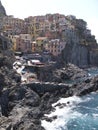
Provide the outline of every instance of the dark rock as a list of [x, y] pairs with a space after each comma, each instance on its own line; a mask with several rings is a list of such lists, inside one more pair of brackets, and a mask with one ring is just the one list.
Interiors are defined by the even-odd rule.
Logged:
[[6, 16], [6, 12], [4, 7], [1, 2], [0, 0], [0, 17]]
[[42, 119], [47, 121], [50, 122], [51, 122], [55, 120], [56, 118], [57, 120], [57, 116], [50, 117], [46, 117], [46, 116]]
[[9, 91], [7, 90], [5, 91], [1, 94], [0, 101], [1, 109], [2, 115], [7, 116], [8, 116], [8, 103], [9, 101], [8, 97]]
[[[41, 119], [45, 119], [50, 122], [51, 122], [57, 118], [57, 116], [54, 116], [50, 118], [46, 117], [44, 117], [44, 114], [48, 114], [56, 109], [52, 107], [52, 104], [56, 102], [62, 97], [67, 97], [75, 95], [77, 95], [81, 96], [89, 93], [93, 91], [97, 91], [98, 89], [98, 76], [89, 79], [87, 73], [83, 70], [72, 64], [67, 64], [61, 68], [57, 68], [47, 69], [47, 68], [40, 70], [38, 70], [40, 74], [39, 75], [39, 79], [42, 81], [49, 81], [47, 82], [40, 82], [29, 84], [21, 84], [20, 79], [21, 81], [20, 75], [19, 75], [13, 70], [12, 69], [12, 63], [6, 56], [4, 61], [2, 60], [1, 59], [0, 68], [0, 106], [1, 110], [0, 111], [0, 129], [13, 130], [44, 130], [44, 129], [41, 125]], [[68, 104], [62, 103], [64, 104], [57, 104], [58, 108], [62, 108], [70, 103], [66, 103]], [[72, 84], [65, 84], [67, 80], [74, 81], [79, 81]], [[84, 65], [86, 59], [84, 59], [83, 63], [79, 62], [80, 65]], [[84, 49], [85, 53], [86, 55], [86, 49], [85, 51]]]
[[22, 100], [25, 96], [26, 90], [25, 86], [24, 88], [21, 88], [21, 86], [15, 86], [14, 88], [10, 90], [9, 95], [9, 100], [11, 101], [18, 100]]
[[98, 57], [98, 49], [97, 48], [91, 51], [90, 52], [90, 61], [92, 66], [98, 66], [98, 59], [97, 61]]
[[49, 67], [49, 70], [48, 68], [44, 70], [43, 68], [43, 71], [39, 71], [39, 74], [43, 76], [41, 76], [41, 81], [49, 82], [64, 83], [69, 80], [75, 80], [81, 78], [83, 78], [87, 76], [87, 72], [82, 69], [81, 69], [75, 65], [71, 64], [66, 64], [68, 65], [63, 66], [63, 68], [55, 69], [57, 68], [51, 68], [51, 71]]
[[21, 75], [19, 74], [14, 74], [13, 80], [14, 79], [17, 83], [20, 82], [21, 82]]
[[85, 81], [85, 83], [90, 83], [91, 79], [87, 78]]
[[4, 84], [5, 84], [4, 81], [4, 74], [3, 76], [0, 72], [0, 94], [2, 92]]
[[80, 67], [85, 67], [89, 65], [89, 52], [87, 47], [86, 49], [86, 47], [74, 42], [72, 43], [70, 43], [66, 44], [65, 48], [62, 53], [63, 61], [64, 59], [65, 63], [71, 63], [76, 65]]
[[34, 119], [40, 119], [43, 115], [39, 108], [33, 108], [35, 109], [31, 109], [33, 110], [28, 113], [28, 117]]
[[46, 101], [49, 100], [50, 94], [48, 92], [46, 93], [42, 96], [42, 100]]
[[38, 106], [40, 102], [40, 98], [38, 94], [33, 91], [34, 90], [27, 89], [27, 91], [25, 95], [24, 104], [25, 104], [31, 107], [34, 107]]
[[70, 79], [68, 75], [66, 73], [62, 72], [61, 71], [61, 76], [60, 74], [61, 79], [66, 80]]
[[54, 107], [61, 106], [61, 103], [59, 103], [54, 106]]
[[[71, 63], [83, 68], [88, 67], [91, 65], [96, 66], [98, 65], [98, 59], [97, 61], [98, 57], [98, 46], [96, 42], [92, 42], [92, 44], [89, 44], [89, 41], [86, 46], [86, 44], [81, 44], [81, 38], [79, 43], [79, 41], [77, 42], [74, 40], [66, 43], [66, 45], [63, 51], [62, 50], [62, 55], [61, 53], [64, 63], [65, 61], [65, 65], [67, 63]], [[90, 46], [91, 45], [93, 46]]]
[[2, 57], [0, 57], [0, 66], [1, 68], [4, 64], [3, 65], [4, 58]]

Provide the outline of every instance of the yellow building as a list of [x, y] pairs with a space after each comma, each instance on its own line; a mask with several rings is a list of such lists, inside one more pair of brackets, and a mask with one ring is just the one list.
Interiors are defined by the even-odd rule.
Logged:
[[47, 42], [48, 41], [47, 37], [38, 37], [36, 40], [36, 49], [38, 52], [42, 52], [44, 50], [44, 46]]
[[32, 45], [32, 52], [36, 52], [37, 50], [37, 46], [35, 45], [37, 45], [35, 40], [34, 42], [33, 40]]
[[17, 41], [17, 40], [19, 37], [19, 35], [10, 35], [8, 36], [12, 43], [12, 50], [15, 51], [16, 51]]

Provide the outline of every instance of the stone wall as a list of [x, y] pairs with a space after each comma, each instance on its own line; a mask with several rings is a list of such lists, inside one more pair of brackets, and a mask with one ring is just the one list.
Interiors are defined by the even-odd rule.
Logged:
[[[28, 87], [29, 87], [34, 91], [39, 94], [43, 94], [47, 92], [54, 93], [57, 91], [59, 91], [59, 93], [63, 91], [61, 90], [64, 90], [64, 92], [68, 90], [70, 90], [68, 89], [72, 86], [67, 84], [62, 83], [56, 84], [57, 83], [43, 82], [44, 83], [39, 82], [35, 82], [33, 83], [29, 83], [25, 85]], [[23, 83], [23, 85], [24, 85], [24, 84]]]

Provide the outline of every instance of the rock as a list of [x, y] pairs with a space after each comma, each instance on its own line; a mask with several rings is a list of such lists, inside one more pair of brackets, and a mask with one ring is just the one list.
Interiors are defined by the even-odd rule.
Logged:
[[[39, 82], [30, 84], [21, 84], [20, 79], [21, 81], [21, 79], [20, 75], [15, 72], [12, 68], [12, 63], [6, 55], [5, 57], [5, 61], [1, 60], [0, 67], [0, 130], [29, 130], [44, 130], [44, 129], [41, 125], [41, 119], [45, 119], [50, 122], [51, 122], [57, 118], [57, 116], [54, 116], [50, 118], [46, 117], [44, 117], [44, 114], [48, 114], [56, 109], [52, 107], [52, 104], [56, 102], [62, 97], [67, 97], [75, 95], [77, 95], [81, 96], [89, 93], [93, 91], [97, 91], [98, 89], [98, 76], [97, 76], [93, 78], [86, 77], [89, 75], [82, 69], [81, 69], [75, 65], [71, 64], [67, 64], [64, 66], [60, 68], [50, 67], [49, 69], [47, 68], [41, 70], [37, 70], [39, 71], [37, 74], [39, 73], [39, 79], [43, 82]], [[80, 81], [81, 79], [81, 82], [76, 82], [71, 84], [66, 84], [67, 79], [68, 80], [74, 81]], [[64, 104], [57, 104], [58, 107], [61, 108], [67, 105], [63, 103]], [[45, 81], [49, 81], [48, 82], [44, 82]]]
[[72, 91], [73, 94], [71, 95], [75, 95], [82, 96], [88, 94], [92, 92], [96, 92], [98, 89], [98, 76], [97, 76], [89, 80], [88, 78], [86, 82], [84, 81], [85, 82], [77, 83], [77, 86], [76, 84], [75, 88], [72, 86], [69, 91]]
[[50, 122], [51, 122], [55, 120], [56, 118], [57, 120], [57, 116], [50, 117], [46, 117], [46, 116], [42, 119], [47, 121]]
[[1, 2], [0, 0], [0, 17], [6, 16], [6, 12], [4, 7]]
[[80, 41], [76, 42], [74, 39], [71, 41], [66, 43], [66, 45], [63, 51], [62, 52], [61, 56], [63, 60], [65, 63], [65, 64], [70, 63], [74, 64], [82, 68], [89, 67], [90, 65], [97, 66], [98, 64], [98, 59], [97, 61], [98, 57], [98, 46], [96, 40], [95, 42], [91, 42], [92, 44], [89, 43], [89, 41], [87, 45], [85, 44], [81, 44], [81, 38]]
[[15, 73], [13, 77], [12, 77], [17, 83], [20, 82], [21, 82], [21, 75], [16, 73]]
[[[59, 98], [64, 96], [66, 97], [74, 95], [78, 95], [81, 96], [90, 93], [90, 92], [98, 90], [98, 78], [97, 76], [91, 79], [86, 79], [80, 83], [76, 83], [70, 86], [70, 87], [68, 85], [66, 90], [63, 89], [54, 91], [55, 92], [47, 92], [40, 96], [39, 94], [35, 92], [30, 88], [33, 88], [25, 85], [22, 85], [19, 83], [10, 87], [4, 91], [2, 91], [2, 95], [0, 99], [0, 103], [2, 107], [3, 104], [4, 112], [2, 110], [2, 115], [9, 116], [4, 119], [3, 118], [3, 117], [1, 114], [0, 120], [3, 120], [2, 124], [0, 125], [0, 129], [10, 129], [8, 130], [14, 129], [12, 130], [16, 129], [21, 130], [21, 129], [26, 130], [32, 129], [33, 130], [44, 130], [43, 126], [42, 128], [41, 125], [41, 119], [44, 119], [50, 122], [51, 122], [57, 118], [57, 116], [49, 117], [51, 118], [45, 117], [44, 118], [44, 114], [48, 114], [56, 109], [52, 108], [52, 103], [53, 103], [59, 100]], [[73, 77], [75, 72], [73, 71], [77, 70], [76, 74], [80, 71], [82, 76], [82, 71], [83, 71], [83, 76], [84, 78], [85, 73], [84, 71], [74, 66], [75, 65], [68, 65], [66, 69], [61, 69], [64, 71], [66, 70], [66, 72], [68, 75], [70, 71], [71, 73], [70, 78], [71, 76]], [[64, 104], [58, 104], [56, 105], [61, 108], [67, 105], [63, 103]], [[51, 82], [50, 86], [51, 85], [55, 86], [54, 82], [53, 85]], [[13, 74], [9, 74], [12, 76], [13, 78]], [[41, 85], [43, 83], [41, 83], [37, 85]], [[48, 82], [48, 86], [49, 88], [49, 83]], [[67, 69], [69, 69], [68, 71], [67, 73]], [[69, 87], [69, 89], [67, 88]], [[75, 69], [72, 69], [73, 68]], [[44, 84], [45, 86], [45, 83]], [[47, 84], [46, 85], [47, 87]], [[7, 112], [7, 115], [6, 114]]]
[[28, 114], [28, 117], [34, 119], [38, 119], [42, 117], [43, 115], [43, 114], [40, 110], [39, 108], [33, 108], [32, 111], [31, 110]]
[[62, 53], [62, 56], [65, 63], [71, 63], [76, 65], [80, 67], [88, 66], [89, 64], [89, 54], [88, 49], [84, 46], [77, 43], [75, 43], [75, 41], [72, 43], [70, 43], [66, 44], [65, 48]]
[[0, 101], [1, 109], [2, 115], [7, 116], [8, 116], [8, 103], [9, 101], [8, 96], [9, 92], [10, 91], [6, 90], [1, 94]]
[[0, 57], [0, 66], [1, 68], [4, 64], [3, 63], [4, 58], [2, 57]]
[[23, 103], [24, 104], [30, 107], [35, 107], [39, 106], [40, 102], [40, 98], [39, 95], [32, 90], [31, 89], [27, 89], [25, 95], [25, 97]]
[[39, 71], [39, 75], [41, 75], [41, 81], [48, 82], [49, 82], [64, 83], [69, 80], [75, 80], [80, 78], [84, 78], [87, 77], [87, 72], [82, 69], [81, 69], [77, 66], [70, 63], [67, 64], [61, 68], [57, 69], [58, 68], [51, 68], [51, 70], [47, 68], [48, 69], [41, 69], [44, 71]]
[[[54, 82], [60, 82], [58, 81], [62, 82], [65, 82], [69, 80], [74, 80], [81, 79], [87, 77], [87, 72], [82, 69], [81, 69], [75, 65], [71, 64], [67, 64], [66, 66], [62, 68], [55, 71], [54, 72], [53, 78], [52, 78]], [[57, 80], [58, 79], [60, 80]]]
[[2, 92], [4, 84], [4, 74], [3, 76], [0, 72], [0, 94]]
[[96, 66], [98, 66], [98, 59], [97, 61], [98, 57], [98, 49], [97, 48], [91, 51], [90, 52], [90, 59], [91, 65]]
[[86, 78], [88, 79], [85, 79], [85, 83], [90, 83], [91, 79], [90, 78]]

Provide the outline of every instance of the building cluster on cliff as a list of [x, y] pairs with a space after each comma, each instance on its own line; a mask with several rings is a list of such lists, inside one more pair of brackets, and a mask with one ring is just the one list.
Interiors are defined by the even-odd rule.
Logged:
[[95, 37], [91, 35], [91, 31], [88, 29], [87, 28], [87, 23], [81, 19], [76, 19], [76, 17], [71, 15], [67, 16], [57, 13], [55, 14], [47, 14], [43, 16], [29, 16], [29, 17], [24, 19], [14, 18], [13, 16], [9, 16], [5, 15], [1, 17], [0, 18], [0, 29], [1, 35], [3, 35], [7, 37], [10, 41], [12, 44], [12, 49], [15, 51], [20, 51], [25, 53], [40, 52], [47, 51], [56, 56], [60, 54], [64, 48], [66, 44], [74, 41], [77, 43], [88, 45], [88, 44], [91, 45], [94, 43], [96, 43]]

